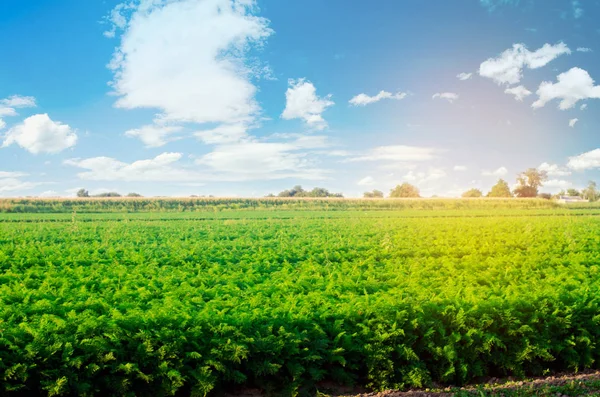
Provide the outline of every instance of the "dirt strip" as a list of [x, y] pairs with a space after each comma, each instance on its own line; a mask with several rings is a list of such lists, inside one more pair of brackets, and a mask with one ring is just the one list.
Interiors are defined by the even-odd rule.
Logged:
[[600, 371], [595, 371], [578, 374], [565, 374], [533, 379], [528, 381], [519, 381], [496, 379], [490, 379], [487, 383], [460, 388], [448, 388], [437, 391], [420, 390], [400, 391], [387, 391], [371, 393], [337, 395], [340, 397], [451, 397], [457, 394], [479, 396], [481, 390], [485, 391], [488, 396], [491, 392], [495, 395], [503, 395], [500, 393], [505, 392], [509, 395], [513, 392], [518, 390], [541, 389], [547, 387], [554, 387], [569, 386], [572, 382], [579, 383], [586, 383], [596, 381], [600, 381]]

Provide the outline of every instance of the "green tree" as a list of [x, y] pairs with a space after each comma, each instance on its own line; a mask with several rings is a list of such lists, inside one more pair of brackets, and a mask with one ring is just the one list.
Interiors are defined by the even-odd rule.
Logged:
[[573, 188], [571, 188], [567, 190], [567, 195], [573, 197], [575, 197], [580, 196], [580, 192], [577, 190]]
[[478, 198], [483, 196], [482, 192], [478, 189], [473, 188], [463, 193], [462, 196], [464, 198]]
[[378, 190], [374, 190], [371, 192], [365, 192], [363, 195], [364, 198], [383, 198], [384, 196], [383, 192]]
[[587, 188], [586, 188], [582, 190], [583, 198], [584, 198], [590, 201], [597, 201], [600, 196], [598, 191], [596, 182], [592, 181], [589, 181]]
[[85, 189], [81, 188], [83, 189], [79, 189], [77, 193], [77, 197], [89, 197], [89, 192]]
[[128, 193], [127, 196], [128, 197], [143, 197], [143, 196], [137, 193], [133, 192], [132, 193]]
[[547, 180], [547, 171], [541, 171], [535, 168], [530, 168], [523, 172], [518, 175], [517, 180], [518, 186], [514, 190], [515, 195], [518, 197], [536, 197], [538, 194], [539, 187], [543, 186], [543, 182]]
[[418, 188], [410, 184], [405, 182], [400, 185], [398, 185], [390, 191], [390, 198], [420, 198], [420, 193]]
[[502, 179], [499, 179], [497, 183], [491, 188], [490, 192], [488, 192], [487, 197], [512, 197], [512, 192], [511, 194], [510, 188], [507, 182]]

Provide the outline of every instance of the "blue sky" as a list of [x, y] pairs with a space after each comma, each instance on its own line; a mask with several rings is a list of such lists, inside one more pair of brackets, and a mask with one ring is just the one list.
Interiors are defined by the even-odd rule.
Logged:
[[385, 191], [402, 182], [417, 184], [423, 195], [457, 196], [472, 186], [486, 191], [501, 177], [514, 184], [517, 173], [531, 166], [546, 170], [550, 177], [542, 191], [555, 192], [568, 187], [582, 188], [590, 180], [600, 181], [600, 111], [600, 47], [600, 0], [427, 0], [381, 0], [376, 3], [341, 0], [306, 0], [302, 2], [269, 0], [136, 0], [79, 1], [3, 0], [0, 4], [0, 33], [3, 55], [0, 64], [0, 196], [71, 196], [82, 186], [95, 194], [106, 190], [168, 196], [208, 195], [227, 196], [263, 196], [300, 184], [308, 189], [318, 185], [354, 198], [373, 188]]

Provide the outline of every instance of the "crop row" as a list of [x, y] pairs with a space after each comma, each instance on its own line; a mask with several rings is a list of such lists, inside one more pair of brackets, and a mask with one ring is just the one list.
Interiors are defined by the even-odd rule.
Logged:
[[292, 198], [265, 198], [259, 199], [237, 198], [226, 199], [220, 198], [183, 198], [179, 199], [167, 198], [80, 198], [76, 199], [0, 199], [0, 213], [56, 213], [89, 212], [191, 212], [199, 211], [208, 212], [250, 210], [326, 210], [330, 211], [363, 210], [399, 210], [466, 209], [521, 209], [556, 208], [560, 206], [550, 200], [536, 199], [378, 199]]

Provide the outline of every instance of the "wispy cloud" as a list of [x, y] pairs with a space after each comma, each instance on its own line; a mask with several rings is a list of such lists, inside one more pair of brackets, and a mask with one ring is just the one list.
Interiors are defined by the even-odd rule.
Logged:
[[432, 96], [432, 99], [444, 99], [451, 103], [459, 99], [459, 95], [455, 93], [449, 92], [446, 92], [442, 93], [437, 93]]
[[395, 94], [381, 90], [377, 95], [373, 96], [369, 96], [363, 93], [357, 95], [351, 99], [350, 99], [349, 103], [354, 106], [365, 106], [373, 103], [378, 102], [384, 99], [401, 100], [405, 98], [408, 94], [404, 92], [399, 92]]

